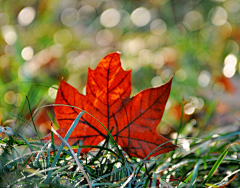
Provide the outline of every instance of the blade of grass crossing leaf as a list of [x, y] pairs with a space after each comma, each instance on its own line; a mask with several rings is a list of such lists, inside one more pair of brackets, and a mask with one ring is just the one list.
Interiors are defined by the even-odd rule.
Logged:
[[173, 146], [173, 145], [168, 146], [164, 147], [162, 147], [163, 145], [172, 141], [173, 140], [169, 140], [165, 142], [155, 148], [146, 156], [144, 160], [145, 160], [150, 156], [155, 153], [165, 148], [167, 148]]
[[[72, 146], [71, 148], [75, 149], [82, 148], [96, 148], [108, 151], [113, 154], [119, 157], [119, 155], [117, 153], [110, 149], [106, 147], [99, 146], [87, 145], [81, 145], [79, 146]], [[87, 153], [90, 154], [92, 153]]]
[[[60, 128], [57, 126], [58, 124], [54, 117], [51, 113], [52, 112], [48, 111], [46, 112], [49, 119], [51, 119], [51, 123], [52, 123], [55, 129], [56, 129]], [[56, 126], [56, 127], [55, 128], [55, 126]]]
[[[81, 147], [78, 147], [77, 153], [77, 157], [79, 157], [81, 151]], [[81, 146], [82, 144], [82, 140], [79, 140], [78, 145]]]
[[224, 158], [228, 152], [228, 148], [225, 149], [225, 150], [218, 159], [212, 168], [204, 181], [204, 183], [207, 183], [211, 177], [212, 177], [214, 173], [218, 168], [219, 166], [222, 162]]
[[85, 112], [83, 110], [82, 112], [78, 114], [78, 115], [72, 124], [70, 128], [64, 138], [65, 141], [67, 141], [73, 131], [78, 123], [79, 120]]
[[[65, 141], [67, 141], [71, 134], [74, 129], [78, 123], [80, 118], [81, 118], [84, 113], [84, 111], [83, 111], [81, 112], [80, 112], [72, 124], [64, 138]], [[56, 164], [59, 158], [63, 148], [64, 147], [64, 143], [61, 143], [60, 148], [59, 146], [58, 151], [51, 166], [52, 169]], [[46, 182], [48, 182], [50, 178], [53, 171], [54, 170], [50, 170], [48, 173], [47, 177], [45, 181]]]
[[[123, 153], [122, 152], [119, 148], [118, 145], [109, 131], [100, 121], [91, 114], [87, 112], [84, 113], [86, 113], [92, 117], [96, 120], [99, 122], [97, 123], [101, 123], [100, 124], [106, 131], [112, 142], [116, 147], [119, 153], [122, 155], [123, 159], [125, 159], [126, 160]], [[60, 106], [62, 106], [61, 104]]]
[[92, 187], [91, 184], [91, 183], [88, 176], [85, 171], [83, 167], [80, 163], [77, 157], [76, 156], [76, 155], [71, 148], [71, 147], [66, 140], [63, 139], [53, 128], [52, 126], [51, 128], [55, 135], [57, 135], [60, 140], [67, 146], [75, 160], [79, 168], [87, 180], [88, 183], [90, 188]]
[[[106, 131], [112, 142], [116, 147], [118, 151], [122, 156], [125, 160], [126, 160], [123, 153], [122, 152], [119, 148], [118, 145], [109, 131], [98, 119], [88, 112], [84, 111], [86, 113], [95, 119]], [[65, 106], [75, 108], [80, 110], [82, 111], [84, 110], [75, 106], [62, 104], [52, 104], [50, 105], [45, 105], [40, 107], [35, 110], [34, 114], [38, 112], [40, 109], [51, 106]]]
[[107, 146], [109, 141], [109, 136], [107, 136], [103, 144], [101, 145], [102, 149], [101, 147], [96, 155], [96, 157], [100, 157], [101, 156], [103, 152], [102, 151], [103, 149], [102, 148], [103, 148]]

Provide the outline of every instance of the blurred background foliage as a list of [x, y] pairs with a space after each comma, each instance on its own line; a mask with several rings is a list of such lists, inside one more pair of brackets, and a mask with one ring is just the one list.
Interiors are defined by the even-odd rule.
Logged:
[[[184, 125], [189, 127], [184, 135], [196, 136], [202, 129], [206, 130], [218, 127], [229, 121], [234, 122], [231, 117], [222, 119], [222, 115], [230, 112], [237, 116], [237, 109], [239, 109], [239, 48], [240, 36], [239, 32], [240, 20], [240, 0], [234, 0], [120, 0], [50, 0], [0, 0], [0, 110], [2, 123], [14, 118], [8, 112], [14, 113], [24, 118], [29, 118], [29, 112], [25, 95], [27, 95], [33, 110], [45, 104], [53, 104], [56, 93], [56, 88], [62, 78], [84, 94], [88, 67], [93, 69], [106, 54], [116, 51], [120, 51], [123, 66], [125, 70], [132, 69], [132, 90], [134, 95], [142, 89], [156, 86], [164, 83], [174, 76], [173, 84], [170, 98], [164, 118], [158, 131], [166, 136], [178, 129], [182, 107], [182, 99], [184, 98], [184, 114], [183, 121]], [[45, 112], [39, 112], [35, 118], [43, 133], [49, 126], [49, 119]], [[213, 112], [217, 114], [216, 119], [209, 121]], [[173, 133], [170, 137], [175, 138]]]

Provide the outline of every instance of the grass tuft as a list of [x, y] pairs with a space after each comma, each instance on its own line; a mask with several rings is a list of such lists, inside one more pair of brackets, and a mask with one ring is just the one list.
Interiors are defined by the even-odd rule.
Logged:
[[[172, 152], [150, 158], [141, 160], [135, 157], [130, 158], [116, 143], [109, 130], [106, 140], [97, 146], [83, 146], [80, 140], [78, 146], [69, 146], [67, 141], [82, 115], [87, 112], [82, 111], [74, 121], [65, 138], [60, 137], [56, 131], [52, 128], [52, 137], [55, 133], [63, 143], [59, 146], [54, 145], [53, 139], [43, 144], [37, 139], [31, 139], [22, 134], [11, 129], [12, 133], [7, 135], [3, 138], [0, 137], [0, 187], [17, 187], [21, 186], [26, 187], [32, 186], [39, 187], [160, 187], [204, 187], [208, 186], [215, 187], [223, 187], [229, 185], [233, 186], [238, 185], [237, 174], [239, 173], [240, 161], [238, 158], [239, 152], [239, 139], [240, 131], [230, 132], [213, 137], [214, 133], [208, 135], [204, 137], [180, 137], [180, 132], [177, 141], [175, 140], [179, 147]], [[30, 123], [22, 118], [11, 113], [12, 115], [20, 120], [19, 122], [26, 124], [26, 127], [31, 127]], [[81, 153], [81, 148], [89, 147], [93, 149], [87, 155]], [[38, 110], [45, 107], [41, 107], [31, 114], [34, 116]], [[72, 149], [78, 149], [75, 154]], [[188, 149], [184, 144], [188, 143]], [[184, 131], [184, 126], [180, 129]], [[1, 131], [7, 130], [2, 128]]]

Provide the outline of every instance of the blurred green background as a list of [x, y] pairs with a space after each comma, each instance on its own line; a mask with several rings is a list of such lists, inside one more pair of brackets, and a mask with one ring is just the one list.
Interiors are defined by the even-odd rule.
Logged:
[[[25, 95], [27, 95], [33, 110], [43, 105], [54, 103], [56, 90], [50, 86], [56, 87], [62, 78], [83, 93], [86, 83], [88, 66], [93, 69], [104, 56], [111, 52], [117, 51], [121, 52], [122, 65], [125, 70], [132, 69], [132, 90], [134, 95], [141, 90], [159, 85], [166, 82], [174, 75], [174, 79], [170, 99], [167, 105], [167, 109], [159, 130], [163, 135], [168, 135], [176, 129], [179, 125], [182, 106], [182, 101], [184, 97], [184, 113], [183, 124], [190, 127], [185, 135], [198, 134], [204, 128], [210, 129], [218, 127], [227, 122], [234, 122], [233, 117], [223, 116], [229, 113], [238, 116], [239, 102], [239, 72], [240, 10], [240, 0], [232, 0], [117, 0], [20, 0], [16, 1], [10, 0], [0, 0], [0, 110], [2, 123], [14, 117], [5, 112], [14, 113], [25, 119], [30, 117]], [[50, 120], [40, 113], [36, 120], [43, 132]], [[213, 113], [217, 114], [215, 119], [210, 119]]]

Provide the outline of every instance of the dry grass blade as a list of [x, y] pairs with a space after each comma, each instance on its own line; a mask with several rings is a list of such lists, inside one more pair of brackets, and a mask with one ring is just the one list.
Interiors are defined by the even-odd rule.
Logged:
[[135, 173], [135, 169], [134, 168], [133, 172], [124, 183], [120, 188], [124, 188], [131, 180], [133, 177]]
[[232, 179], [227, 182], [227, 183], [220, 187], [218, 188], [224, 188], [229, 185], [232, 181], [236, 179], [237, 175], [238, 174], [235, 174]]

